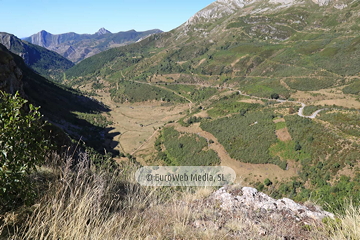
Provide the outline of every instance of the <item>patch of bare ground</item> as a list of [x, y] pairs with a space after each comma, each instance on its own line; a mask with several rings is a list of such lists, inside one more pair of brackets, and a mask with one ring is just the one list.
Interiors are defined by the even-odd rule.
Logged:
[[167, 82], [171, 83], [179, 79], [180, 78], [180, 74], [166, 74], [162, 75], [154, 74], [151, 78], [151, 82]]
[[204, 110], [200, 112], [193, 115], [193, 116], [198, 117], [205, 118], [209, 116], [207, 112], [208, 111], [204, 111]]
[[148, 140], [144, 142], [143, 145], [139, 146], [137, 150], [135, 151], [133, 155], [139, 163], [140, 162], [143, 166], [148, 165], [154, 162], [156, 155], [157, 152], [156, 151], [154, 148], [154, 144], [160, 133], [160, 131], [155, 131], [153, 135], [147, 139]]
[[285, 122], [285, 119], [283, 118], [279, 118], [272, 121], [275, 123], [281, 122]]
[[[336, 176], [337, 177], [333, 179], [340, 178], [342, 175], [353, 178], [356, 176], [355, 173], [354, 168], [350, 167], [351, 166], [347, 166], [343, 168], [337, 172]], [[359, 167], [359, 166], [360, 165], [356, 166]]]
[[261, 100], [257, 99], [253, 99], [249, 98], [251, 99], [243, 99], [238, 102], [253, 103], [263, 104], [265, 103]]
[[340, 106], [352, 108], [356, 108], [360, 109], [360, 102], [356, 100], [354, 96], [342, 93], [342, 88], [344, 87], [335, 87], [337, 88], [320, 89], [322, 90], [314, 91], [298, 91], [290, 96], [296, 99], [297, 99], [301, 102], [303, 102], [308, 105], [332, 105], [334, 104]]
[[276, 130], [276, 134], [279, 140], [284, 141], [288, 141], [292, 140], [290, 133], [288, 131], [287, 127], [283, 128], [278, 130]]
[[112, 101], [108, 92], [102, 90], [96, 98], [106, 104], [110, 109], [110, 116], [106, 117], [114, 123], [108, 127], [114, 128], [109, 133], [119, 133], [113, 140], [113, 142], [117, 142], [117, 146], [112, 146], [116, 150], [118, 150], [124, 153], [128, 153], [132, 154], [141, 149], [146, 149], [151, 144], [150, 142], [155, 136], [157, 130], [169, 121], [176, 121], [185, 115], [183, 114], [188, 108], [188, 104], [179, 104], [171, 106], [165, 106], [160, 102], [125, 103], [121, 104]]
[[297, 175], [298, 168], [297, 168], [296, 164], [289, 161], [288, 170], [283, 170], [276, 165], [272, 164], [258, 164], [244, 163], [237, 160], [231, 158], [225, 149], [211, 133], [205, 131], [200, 128], [200, 123], [193, 124], [188, 127], [183, 127], [177, 123], [173, 123], [168, 126], [174, 126], [175, 129], [180, 132], [184, 132], [196, 134], [209, 140], [213, 140], [215, 142], [211, 144], [210, 143], [209, 148], [215, 151], [218, 155], [221, 160], [221, 166], [227, 166], [232, 168], [235, 172], [237, 176], [236, 182], [243, 182], [246, 178], [246, 181], [253, 182], [259, 181], [262, 182], [267, 178], [271, 179], [286, 180], [290, 179], [292, 177]]

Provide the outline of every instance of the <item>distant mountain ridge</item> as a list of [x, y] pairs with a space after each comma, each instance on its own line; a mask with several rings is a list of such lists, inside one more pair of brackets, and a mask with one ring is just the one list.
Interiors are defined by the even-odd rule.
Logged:
[[61, 78], [64, 71], [68, 69], [75, 64], [58, 54], [45, 48], [32, 44], [22, 40], [11, 34], [3, 32], [0, 32], [0, 43], [4, 45], [8, 50], [17, 55], [21, 57], [27, 65], [40, 74], [48, 78], [56, 79]]
[[23, 39], [28, 42], [32, 43], [56, 52], [73, 62], [76, 63], [86, 58], [111, 48], [116, 47], [123, 46], [128, 44], [137, 42], [139, 40], [156, 33], [160, 33], [163, 31], [156, 29], [140, 32], [134, 30], [130, 30], [125, 32], [112, 33], [104, 28], [100, 28], [95, 34], [78, 34], [73, 32], [61, 34], [52, 34], [44, 30], [43, 30], [38, 33]]

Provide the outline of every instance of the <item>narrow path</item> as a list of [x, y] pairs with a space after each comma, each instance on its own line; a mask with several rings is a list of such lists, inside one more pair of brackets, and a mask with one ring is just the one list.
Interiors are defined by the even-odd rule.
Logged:
[[[283, 100], [277, 99], [265, 98], [254, 96], [247, 94], [243, 93], [239, 90], [234, 89], [230, 87], [220, 87], [233, 91], [238, 91], [240, 95], [245, 96], [252, 98], [263, 100], [274, 100], [281, 103], [288, 102], [290, 102], [300, 104], [303, 106], [298, 110], [298, 115], [302, 117], [307, 118], [313, 119], [316, 118], [317, 114], [324, 110], [328, 110], [326, 109], [328, 108], [320, 109], [316, 111], [310, 115], [309, 116], [305, 116], [303, 113], [303, 111], [306, 106], [304, 103], [295, 101]], [[180, 83], [178, 84], [185, 85], [191, 85], [195, 86], [208, 87], [217, 88], [219, 87], [209, 85], [192, 83]], [[194, 103], [191, 100], [175, 92], [177, 95], [182, 97], [188, 101], [190, 102], [189, 105]], [[158, 85], [153, 85], [161, 88], [169, 90], [166, 87], [162, 87], [157, 84]], [[141, 82], [135, 81], [135, 82], [139, 83], [152, 85], [153, 84]], [[190, 114], [191, 112], [191, 106], [190, 108]]]

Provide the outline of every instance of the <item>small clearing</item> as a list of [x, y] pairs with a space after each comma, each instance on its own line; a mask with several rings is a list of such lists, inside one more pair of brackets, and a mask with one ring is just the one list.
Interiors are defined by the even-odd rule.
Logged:
[[277, 138], [281, 141], [288, 141], [292, 140], [290, 133], [288, 131], [287, 127], [277, 130], [276, 131]]

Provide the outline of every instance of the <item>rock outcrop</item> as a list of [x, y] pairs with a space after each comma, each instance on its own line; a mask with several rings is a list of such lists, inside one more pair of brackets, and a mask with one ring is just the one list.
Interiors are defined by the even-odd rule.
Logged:
[[232, 211], [243, 208], [250, 208], [254, 210], [264, 210], [268, 212], [287, 212], [289, 216], [300, 221], [303, 220], [307, 220], [311, 219], [316, 221], [320, 221], [326, 217], [334, 218], [334, 214], [324, 211], [319, 208], [315, 207], [310, 208], [300, 204], [296, 203], [292, 200], [287, 198], [276, 200], [261, 192], [254, 188], [248, 187], [243, 187], [237, 194], [229, 193], [224, 186], [217, 191], [213, 194], [214, 199], [221, 201], [221, 207], [223, 210]]
[[110, 34], [112, 33], [104, 28], [100, 28], [95, 34], [101, 36], [99, 35], [109, 34], [110, 32]]
[[[296, 203], [292, 200], [287, 198], [276, 200], [261, 192], [259, 192], [254, 188], [248, 187], [226, 186], [219, 189], [206, 198], [201, 200], [196, 200], [191, 203], [192, 210], [199, 216], [191, 223], [193, 227], [203, 231], [210, 230], [218, 230], [222, 229], [231, 232], [229, 239], [244, 239], [244, 235], [248, 239], [256, 239], [264, 237], [267, 239], [309, 239], [314, 237], [316, 233], [309, 230], [318, 228], [322, 223], [322, 219], [326, 217], [330, 218], [334, 218], [333, 214], [322, 210], [316, 206], [306, 206]], [[320, 235], [316, 239], [327, 239]]]
[[[217, 0], [198, 12], [189, 19], [184, 25], [185, 27], [191, 25], [195, 24], [201, 21], [207, 21], [219, 19], [226, 16], [233, 14], [239, 10], [245, 14], [251, 14], [269, 11], [276, 10], [282, 8], [290, 7], [297, 4], [303, 4], [306, 2], [303, 0]], [[326, 6], [335, 0], [311, 0], [320, 6]]]

